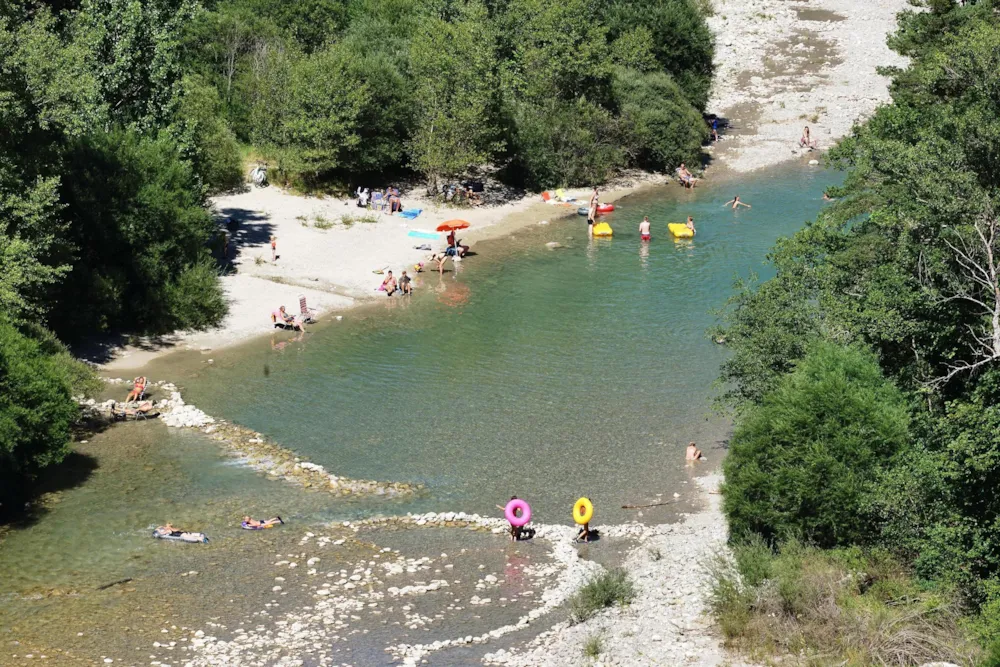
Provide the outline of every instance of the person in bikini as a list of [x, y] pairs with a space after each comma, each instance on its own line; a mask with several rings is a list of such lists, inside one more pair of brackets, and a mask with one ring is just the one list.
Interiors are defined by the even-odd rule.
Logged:
[[650, 225], [650, 221], [646, 215], [643, 220], [639, 226], [639, 230], [642, 241], [651, 241]]
[[147, 384], [147, 380], [145, 376], [141, 376], [134, 379], [132, 391], [130, 391], [125, 400], [126, 404], [130, 402], [140, 400], [145, 391]]

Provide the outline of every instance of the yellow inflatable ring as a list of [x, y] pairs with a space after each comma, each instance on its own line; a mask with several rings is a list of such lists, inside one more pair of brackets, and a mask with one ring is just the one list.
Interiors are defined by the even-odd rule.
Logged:
[[592, 502], [587, 497], [581, 497], [575, 502], [573, 509], [573, 517], [575, 522], [580, 525], [584, 525], [589, 523], [593, 517], [594, 510]]

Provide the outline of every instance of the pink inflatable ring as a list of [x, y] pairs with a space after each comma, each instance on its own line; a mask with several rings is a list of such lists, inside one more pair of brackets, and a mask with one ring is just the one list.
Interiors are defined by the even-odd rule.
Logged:
[[[519, 499], [513, 499], [505, 506], [505, 517], [510, 524], [517, 528], [522, 527], [529, 523], [531, 518], [531, 509], [529, 505], [526, 501]], [[520, 510], [520, 515], [517, 514]]]

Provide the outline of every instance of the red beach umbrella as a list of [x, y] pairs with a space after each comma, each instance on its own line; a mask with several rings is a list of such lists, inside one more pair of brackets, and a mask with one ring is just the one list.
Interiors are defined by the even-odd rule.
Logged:
[[463, 220], [454, 219], [442, 223], [437, 226], [436, 231], [441, 232], [453, 231], [470, 227], [470, 223]]

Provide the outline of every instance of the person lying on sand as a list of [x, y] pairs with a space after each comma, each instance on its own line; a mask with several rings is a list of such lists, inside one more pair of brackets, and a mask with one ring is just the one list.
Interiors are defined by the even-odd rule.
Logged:
[[242, 524], [247, 527], [254, 528], [265, 528], [270, 526], [284, 523], [280, 516], [275, 517], [264, 521], [253, 519], [248, 516], [244, 516], [242, 520]]
[[730, 207], [734, 210], [738, 209], [739, 205], [748, 208], [752, 206], [741, 201], [738, 195], [731, 200], [725, 203], [723, 207]]
[[693, 461], [704, 460], [704, 456], [702, 452], [697, 447], [695, 442], [690, 442], [686, 450], [686, 461]]

